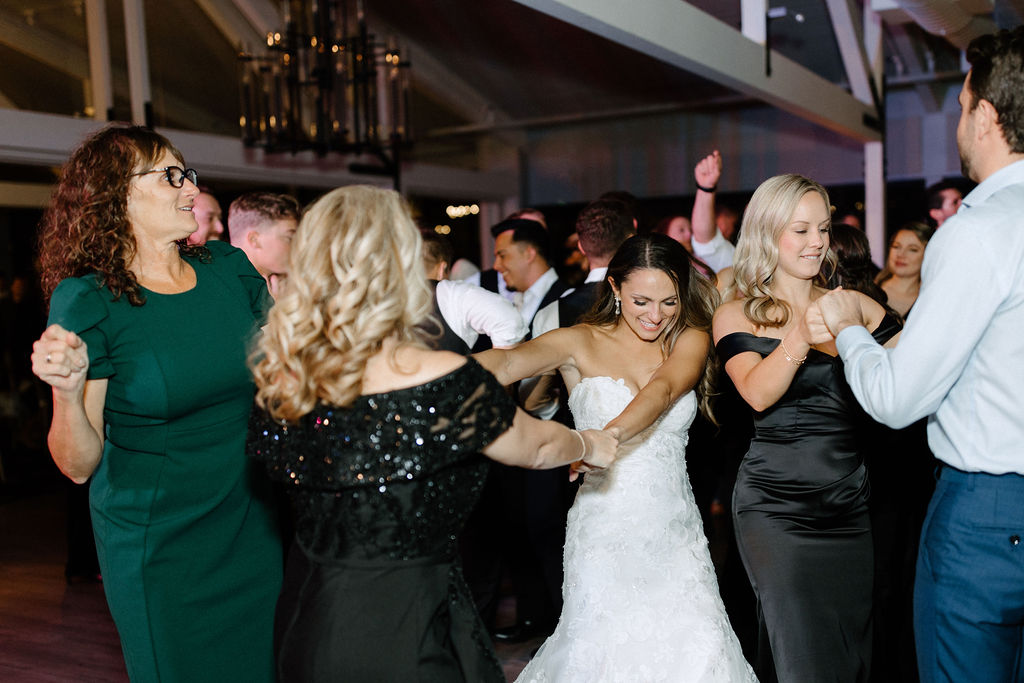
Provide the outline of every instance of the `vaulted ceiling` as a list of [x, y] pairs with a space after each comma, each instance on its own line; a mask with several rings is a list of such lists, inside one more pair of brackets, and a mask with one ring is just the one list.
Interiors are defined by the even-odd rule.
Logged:
[[[403, 0], [364, 0], [371, 30], [396, 35], [410, 57], [413, 71], [412, 127], [419, 142], [412, 157], [418, 161], [468, 163], [481, 136], [512, 135], [532, 127], [566, 125], [598, 119], [616, 120], [691, 108], [733, 108], [764, 101], [813, 117], [797, 95], [785, 94], [785, 83], [766, 86], [729, 72], [727, 57], [713, 55], [687, 30], [730, 36], [750, 35], [746, 23], [760, 14], [779, 70], [791, 62], [795, 78], [808, 75], [853, 91], [867, 116], [877, 109], [863, 91], [858, 97], [856, 71], [872, 70], [871, 55], [850, 44], [865, 41], [864, 6], [881, 18], [881, 68], [891, 87], [916, 87], [924, 94], [933, 83], [958, 76], [962, 69], [957, 45], [924, 29], [949, 30], [950, 35], [1021, 23], [1022, 0], [657, 0]], [[237, 136], [240, 109], [238, 47], [259, 45], [264, 31], [280, 27], [281, 0], [142, 0], [155, 125], [231, 137]], [[131, 119], [124, 8], [138, 0], [4, 0], [0, 8], [0, 107], [78, 117], [93, 117], [86, 19], [97, 3], [104, 7], [112, 73], [114, 118]], [[870, 138], [856, 111], [849, 124], [838, 114], [823, 114], [818, 122], [855, 137]], [[634, 16], [647, 20], [640, 29], [621, 25]], [[665, 19], [663, 27], [643, 16], [650, 11]], [[707, 69], [699, 50], [708, 51]], [[630, 17], [615, 14], [627, 6]], [[763, 49], [751, 42], [759, 59]]]

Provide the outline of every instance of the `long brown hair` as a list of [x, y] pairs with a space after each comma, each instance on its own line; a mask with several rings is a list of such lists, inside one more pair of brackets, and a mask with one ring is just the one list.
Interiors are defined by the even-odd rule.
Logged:
[[[619, 288], [636, 270], [649, 269], [661, 270], [673, 282], [680, 300], [680, 314], [664, 332], [661, 341], [662, 349], [666, 357], [670, 354], [678, 337], [688, 328], [703, 330], [710, 335], [713, 314], [719, 302], [719, 295], [713, 283], [695, 269], [695, 259], [674, 239], [660, 233], [650, 233], [629, 238], [622, 244], [609, 263], [607, 275]], [[579, 322], [600, 326], [615, 325], [620, 315], [616, 312], [614, 292], [606, 279], [601, 288], [597, 300]], [[713, 347], [709, 345], [705, 366], [696, 391], [702, 411], [713, 420], [710, 401], [714, 393], [715, 359]]]
[[[169, 152], [184, 166], [183, 156], [166, 138], [146, 127], [115, 124], [106, 127], [89, 137], [73, 152], [63, 168], [51, 201], [42, 218], [39, 243], [42, 288], [47, 299], [62, 279], [96, 274], [101, 284], [111, 291], [116, 299], [124, 295], [132, 305], [143, 305], [145, 298], [137, 281], [129, 266], [136, 253], [137, 245], [127, 214], [127, 198], [132, 173], [159, 160], [165, 151]], [[203, 247], [187, 247], [182, 240], [178, 250], [189, 255], [206, 256], [209, 252]]]

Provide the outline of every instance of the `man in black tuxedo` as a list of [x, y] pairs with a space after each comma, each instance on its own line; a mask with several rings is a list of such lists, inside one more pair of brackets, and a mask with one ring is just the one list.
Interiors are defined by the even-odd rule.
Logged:
[[[564, 513], [560, 530], [553, 531], [559, 522], [549, 522], [546, 475], [553, 481], [568, 480], [568, 467], [538, 473], [494, 464], [481, 499], [466, 525], [461, 540], [464, 571], [481, 616], [488, 627], [493, 627], [501, 579], [502, 561], [508, 566], [516, 591], [517, 624], [495, 632], [495, 638], [508, 642], [516, 642], [551, 632], [561, 609], [561, 559], [564, 540]], [[556, 300], [568, 288], [550, 265], [548, 254], [548, 234], [543, 225], [531, 219], [509, 218], [492, 227], [495, 243], [495, 269], [514, 296], [513, 302], [527, 326], [540, 308]], [[549, 578], [546, 567], [558, 567], [557, 576]], [[481, 350], [479, 341], [474, 351]]]
[[[565, 538], [566, 516], [578, 486], [569, 483], [567, 467], [541, 472], [519, 470], [512, 475], [522, 480], [529, 551], [524, 555], [528, 562], [511, 561], [517, 589], [517, 625], [498, 631], [495, 638], [507, 642], [518, 642], [537, 635], [546, 635], [554, 625], [561, 610], [562, 554]], [[562, 291], [560, 297], [550, 296], [556, 288], [549, 288], [536, 313], [530, 317], [534, 336], [561, 326], [570, 326], [578, 320], [596, 298], [609, 262], [620, 244], [634, 232], [633, 219], [626, 206], [616, 200], [600, 200], [583, 209], [575, 227], [579, 234], [579, 247], [591, 263], [592, 269], [585, 283], [576, 289]], [[571, 424], [571, 418], [558, 396], [565, 393], [559, 377], [554, 383], [553, 398], [533, 406], [531, 412], [536, 416]], [[496, 265], [510, 285], [518, 290], [519, 276], [514, 270], [515, 257], [500, 251], [508, 241], [499, 234], [497, 238]], [[537, 393], [522, 386], [521, 395]]]
[[616, 199], [599, 199], [586, 206], [578, 216], [575, 228], [579, 236], [579, 249], [586, 256], [590, 266], [590, 270], [583, 284], [579, 287], [568, 291], [556, 301], [541, 309], [533, 319], [532, 336], [537, 336], [553, 329], [575, 325], [596, 299], [605, 279], [609, 262], [621, 244], [635, 233], [635, 222], [627, 206]]
[[[568, 467], [539, 472], [495, 465], [479, 508], [467, 525], [468, 556], [464, 553], [465, 570], [479, 608], [486, 624], [492, 619], [500, 577], [488, 564], [487, 546], [497, 541], [515, 585], [517, 624], [494, 633], [497, 640], [517, 642], [551, 632], [561, 610], [561, 559], [564, 542], [565, 506], [562, 498], [552, 499], [552, 491], [559, 491], [568, 480]], [[548, 233], [538, 221], [512, 217], [497, 224], [491, 229], [495, 239], [495, 268], [514, 295], [513, 303], [528, 326], [537, 311], [558, 299], [568, 288], [550, 265], [548, 254]], [[492, 519], [495, 514], [501, 519], [498, 524], [481, 524], [481, 520]]]

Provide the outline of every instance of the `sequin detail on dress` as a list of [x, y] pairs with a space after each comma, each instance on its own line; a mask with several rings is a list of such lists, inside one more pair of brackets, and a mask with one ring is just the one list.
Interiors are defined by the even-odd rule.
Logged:
[[415, 387], [360, 397], [348, 408], [320, 406], [293, 425], [275, 424], [263, 411], [255, 410], [250, 430], [250, 455], [265, 462], [272, 479], [285, 485], [295, 511], [297, 550], [292, 553], [278, 610], [278, 656], [281, 680], [312, 680], [325, 673], [348, 680], [461, 680], [502, 681], [503, 677], [463, 581], [460, 567], [454, 562], [456, 538], [483, 487], [490, 462], [479, 452], [511, 426], [516, 406], [494, 378], [472, 359], [452, 373]]

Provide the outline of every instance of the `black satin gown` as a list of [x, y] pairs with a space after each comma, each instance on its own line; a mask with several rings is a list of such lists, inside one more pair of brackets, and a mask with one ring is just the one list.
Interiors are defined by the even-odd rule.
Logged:
[[[866, 418], [845, 380], [841, 359], [812, 349], [784, 395], [768, 409], [755, 415], [755, 435], [739, 469], [733, 497], [733, 514], [740, 553], [758, 600], [761, 637], [755, 670], [760, 680], [790, 683], [866, 681], [870, 672], [873, 571], [873, 551], [868, 506], [869, 483], [859, 439]], [[715, 347], [723, 364], [739, 353], [751, 351], [767, 356], [778, 347], [780, 340], [735, 332], [722, 338]], [[901, 325], [888, 315], [872, 334], [881, 344], [897, 333]]]
[[479, 452], [512, 425], [516, 406], [497, 381], [472, 359], [451, 373], [416, 387], [360, 397], [347, 410], [319, 405], [294, 425], [282, 426], [255, 409], [250, 430], [249, 454], [265, 462], [273, 479], [285, 484], [295, 511], [296, 536], [286, 569], [275, 621], [277, 672], [279, 681], [414, 682], [504, 682], [504, 676], [455, 559], [455, 540], [483, 487], [490, 462]]

